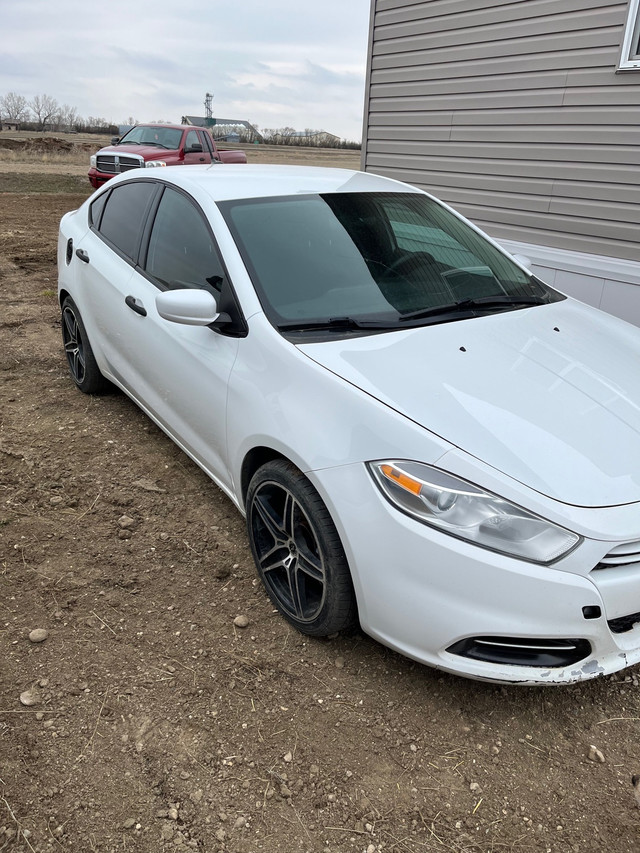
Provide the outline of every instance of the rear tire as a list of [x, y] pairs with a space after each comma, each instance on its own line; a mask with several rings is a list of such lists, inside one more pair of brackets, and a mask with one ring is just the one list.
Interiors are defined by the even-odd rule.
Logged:
[[111, 383], [102, 375], [96, 363], [80, 313], [75, 303], [71, 297], [67, 296], [62, 303], [62, 315], [61, 320], [63, 341], [70, 373], [74, 382], [80, 391], [87, 394], [97, 394], [102, 393], [109, 389]]
[[323, 501], [313, 486], [295, 466], [286, 460], [278, 459], [265, 464], [254, 475], [249, 486], [246, 503], [248, 532], [253, 555], [259, 575], [273, 603], [283, 616], [300, 632], [309, 636], [322, 637], [352, 628], [357, 624], [357, 608], [350, 572], [338, 533]]

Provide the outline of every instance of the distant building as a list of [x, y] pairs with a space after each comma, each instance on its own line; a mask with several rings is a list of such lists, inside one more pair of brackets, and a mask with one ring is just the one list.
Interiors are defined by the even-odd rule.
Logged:
[[19, 122], [10, 120], [2, 121], [1, 128], [2, 131], [19, 131], [20, 127]]
[[221, 139], [235, 132], [238, 136], [243, 128], [246, 136], [259, 141], [263, 141], [263, 137], [254, 126], [245, 120], [211, 117], [213, 118], [194, 116], [182, 116], [181, 123], [198, 127], [208, 128], [212, 134], [217, 139]]

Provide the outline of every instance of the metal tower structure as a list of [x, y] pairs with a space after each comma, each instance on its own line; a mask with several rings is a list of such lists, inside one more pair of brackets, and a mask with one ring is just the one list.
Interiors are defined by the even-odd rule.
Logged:
[[213, 94], [207, 92], [205, 98], [204, 104], [205, 108], [205, 115], [206, 123], [209, 125], [213, 124], [212, 111], [212, 106]]

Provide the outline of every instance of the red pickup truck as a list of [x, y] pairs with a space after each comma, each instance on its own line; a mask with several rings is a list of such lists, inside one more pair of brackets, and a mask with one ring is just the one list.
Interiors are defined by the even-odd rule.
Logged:
[[135, 126], [122, 137], [112, 139], [112, 145], [103, 148], [90, 158], [89, 181], [95, 189], [115, 175], [136, 168], [204, 164], [218, 161], [224, 163], [247, 163], [246, 154], [240, 150], [219, 150], [214, 140], [207, 130], [186, 125], [143, 124]]

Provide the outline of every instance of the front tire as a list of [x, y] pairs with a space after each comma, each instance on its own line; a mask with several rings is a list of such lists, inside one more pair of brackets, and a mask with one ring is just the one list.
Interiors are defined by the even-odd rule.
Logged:
[[299, 631], [310, 636], [320, 637], [353, 628], [357, 621], [356, 601], [348, 565], [336, 528], [323, 501], [311, 484], [297, 468], [286, 460], [279, 459], [265, 464], [255, 474], [250, 483], [246, 499], [247, 523], [252, 552], [259, 575], [271, 600], [283, 616]]
[[62, 303], [62, 315], [61, 320], [63, 341], [70, 373], [74, 382], [80, 391], [87, 394], [97, 394], [106, 391], [110, 385], [109, 381], [102, 375], [96, 363], [80, 313], [75, 303], [71, 297], [67, 296]]

